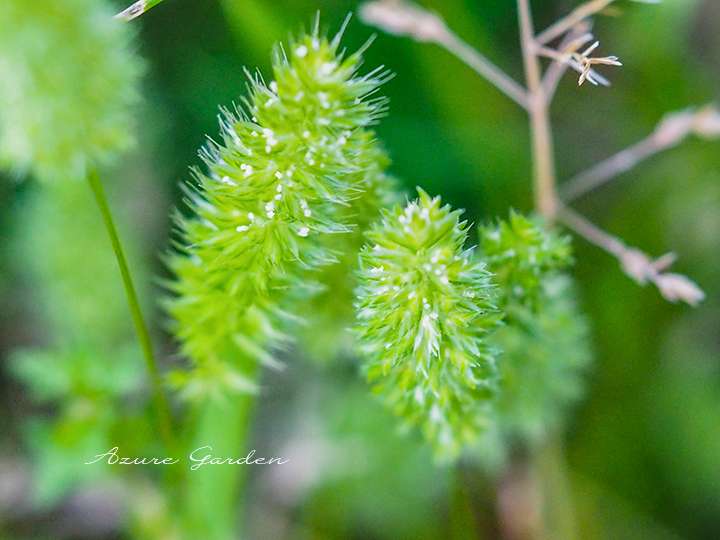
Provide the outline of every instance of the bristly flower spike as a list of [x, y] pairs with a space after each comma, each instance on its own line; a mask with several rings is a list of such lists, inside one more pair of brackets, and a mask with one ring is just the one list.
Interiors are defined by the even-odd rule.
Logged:
[[486, 426], [488, 404], [494, 394], [497, 368], [494, 350], [486, 344], [486, 339], [499, 323], [500, 317], [495, 307], [491, 277], [484, 264], [473, 259], [473, 250], [464, 248], [467, 238], [467, 224], [460, 221], [460, 214], [418, 188], [418, 200], [383, 213], [383, 218], [367, 233], [367, 243], [361, 252], [356, 306], [357, 320], [356, 329], [365, 363], [364, 367], [369, 381], [391, 410], [410, 425], [418, 425], [440, 459], [456, 458], [465, 445], [475, 440]]
[[270, 348], [285, 340], [283, 328], [296, 310], [287, 304], [305, 286], [307, 274], [335, 262], [340, 255], [335, 239], [351, 233], [359, 217], [348, 210], [369, 188], [374, 175], [368, 173], [385, 162], [369, 127], [384, 113], [385, 99], [371, 97], [388, 76], [380, 70], [364, 76], [357, 74], [362, 57], [357, 53], [346, 56], [338, 52], [339, 38], [330, 40], [320, 35], [317, 22], [313, 31], [291, 42], [287, 48], [276, 47], [273, 57], [273, 80], [266, 85], [259, 75], [249, 76], [249, 95], [242, 109], [222, 113], [220, 142], [210, 142], [201, 154], [206, 172], [195, 171], [197, 185], [186, 188], [193, 216], [178, 218], [180, 251], [170, 257], [169, 264], [177, 278], [169, 285], [175, 296], [167, 305], [183, 352], [192, 362], [193, 370], [175, 374], [172, 380], [190, 395], [218, 394], [227, 391], [253, 391], [253, 376], [255, 364], [275, 365]]
[[575, 294], [571, 278], [562, 272], [572, 263], [569, 238], [557, 234], [538, 221], [513, 212], [507, 220], [479, 229], [480, 255], [494, 274], [499, 293], [498, 303], [504, 314], [504, 325], [490, 337], [491, 343], [502, 351], [498, 398], [493, 404], [495, 425], [481, 447], [478, 456], [490, 466], [497, 456], [507, 456], [517, 444], [524, 447], [540, 444], [550, 432], [562, 428], [569, 406], [581, 396], [584, 388], [583, 373], [591, 357], [588, 346], [588, 329], [575, 301]]

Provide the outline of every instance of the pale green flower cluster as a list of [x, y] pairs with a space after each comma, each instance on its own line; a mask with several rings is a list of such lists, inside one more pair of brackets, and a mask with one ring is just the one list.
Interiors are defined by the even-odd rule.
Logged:
[[365, 359], [365, 369], [375, 392], [381, 395], [391, 409], [410, 425], [419, 425], [440, 458], [454, 458], [465, 445], [475, 440], [486, 427], [497, 382], [496, 352], [487, 343], [487, 335], [499, 325], [500, 314], [495, 307], [495, 291], [485, 264], [473, 258], [473, 251], [463, 248], [467, 238], [467, 225], [460, 221], [460, 214], [419, 189], [419, 198], [404, 207], [398, 206], [384, 213], [382, 220], [367, 234], [368, 243], [361, 252], [360, 283], [357, 293], [357, 332]]
[[346, 56], [339, 51], [339, 35], [331, 41], [314, 32], [276, 50], [273, 63], [273, 80], [266, 85], [259, 76], [251, 78], [250, 93], [243, 109], [224, 113], [221, 143], [208, 145], [203, 154], [207, 172], [196, 171], [197, 184], [187, 189], [193, 215], [176, 220], [180, 233], [177, 252], [168, 260], [176, 278], [169, 286], [175, 294], [167, 307], [174, 321], [173, 328], [185, 356], [193, 363], [191, 371], [174, 373], [172, 380], [188, 396], [202, 396], [230, 391], [253, 392], [256, 364], [276, 365], [270, 350], [285, 340], [283, 326], [301, 310], [295, 303], [317, 288], [318, 270], [334, 263], [351, 247], [341, 239], [356, 229], [364, 205], [376, 206], [383, 198], [376, 195], [378, 182], [382, 183], [385, 157], [368, 127], [383, 113], [385, 102], [382, 98], [368, 98], [387, 77], [380, 69], [360, 77], [357, 72], [361, 62], [361, 53]]
[[583, 376], [591, 357], [587, 325], [575, 301], [575, 293], [571, 277], [564, 272], [572, 262], [569, 238], [557, 234], [537, 222], [512, 212], [508, 220], [480, 230], [480, 254], [494, 274], [500, 293], [499, 303], [504, 313], [504, 325], [490, 337], [490, 342], [502, 351], [500, 365], [500, 389], [494, 407], [494, 424], [489, 443], [499, 448], [489, 449], [486, 444], [482, 451], [493, 460], [494, 454], [507, 455], [514, 447], [541, 444], [552, 431], [562, 429], [569, 407], [582, 396], [584, 385]]
[[569, 241], [533, 221], [515, 213], [494, 227], [480, 228], [480, 250], [464, 249], [468, 232], [456, 213], [421, 191], [418, 200], [385, 213], [383, 219], [368, 233], [366, 246], [362, 249], [356, 305], [358, 334], [368, 379], [390, 409], [409, 425], [418, 425], [440, 459], [452, 459], [472, 446], [486, 464], [496, 465], [517, 444], [526, 445], [540, 442], [550, 430], [560, 428], [567, 407], [581, 394], [583, 369], [589, 360], [586, 326], [574, 302], [570, 279], [561, 273], [571, 262]]
[[114, 18], [112, 8], [105, 0], [4, 0], [0, 9], [0, 165], [22, 174], [32, 172], [42, 180], [84, 179], [88, 168], [106, 163], [132, 143], [131, 106], [139, 99], [137, 86], [141, 69], [139, 61], [130, 51], [131, 29]]

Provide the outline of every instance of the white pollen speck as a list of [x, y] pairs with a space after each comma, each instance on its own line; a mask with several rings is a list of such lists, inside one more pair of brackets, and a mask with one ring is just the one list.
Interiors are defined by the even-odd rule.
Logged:
[[309, 233], [309, 228], [305, 226], [302, 226], [297, 232], [298, 235], [302, 237], [307, 237]]
[[295, 51], [296, 56], [300, 57], [298, 58], [303, 58], [307, 55], [308, 51], [307, 47], [304, 45], [300, 45], [302, 46], [297, 47]]
[[305, 209], [304, 212], [303, 211], [305, 217], [309, 217], [313, 214], [312, 213], [310, 209]]
[[254, 221], [255, 217], [254, 213], [250, 212], [248, 212], [247, 216], [248, 218], [251, 222]]
[[310, 137], [310, 132], [308, 130], [304, 130], [302, 134], [302, 137], [306, 139]]
[[249, 227], [245, 225], [241, 225], [237, 227], [236, 226], [236, 231], [239, 232], [243, 232], [247, 231]]
[[272, 81], [269, 86], [272, 91], [276, 93], [278, 92], [278, 86], [276, 81]]
[[411, 291], [408, 295], [408, 299], [412, 299], [416, 296], [416, 292], [415, 291]]
[[326, 62], [321, 65], [319, 71], [320, 74], [326, 76], [332, 73], [333, 71], [336, 67], [336, 63], [332, 62]]
[[279, 201], [280, 199], [281, 201], [282, 196], [279, 192], [277, 195], [275, 195], [274, 199]]
[[[276, 187], [276, 191], [279, 193], [283, 191], [283, 186], [282, 184], [278, 184]], [[276, 175], [278, 174], [277, 172]]]
[[443, 276], [441, 279], [441, 282], [446, 285], [449, 284], [449, 280], [447, 276]]
[[274, 175], [277, 179], [281, 179], [282, 177], [282, 173], [280, 171], [276, 171]]

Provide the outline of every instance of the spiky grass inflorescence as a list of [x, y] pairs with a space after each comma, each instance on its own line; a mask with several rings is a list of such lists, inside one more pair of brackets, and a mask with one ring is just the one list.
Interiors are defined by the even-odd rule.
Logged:
[[495, 425], [492, 431], [501, 448], [489, 451], [490, 459], [499, 450], [500, 454], [507, 453], [513, 445], [532, 445], [541, 442], [548, 432], [561, 427], [568, 407], [581, 396], [583, 387], [582, 374], [590, 359], [587, 326], [577, 307], [571, 278], [562, 272], [572, 263], [569, 238], [557, 235], [542, 224], [512, 212], [508, 220], [480, 230], [481, 255], [494, 275], [500, 290], [499, 304], [504, 312], [505, 325], [490, 337], [490, 341], [503, 352], [500, 367], [500, 389], [495, 405]]
[[222, 142], [211, 142], [201, 154], [208, 172], [194, 171], [197, 184], [187, 190], [193, 216], [177, 218], [180, 234], [179, 251], [170, 257], [169, 264], [176, 277], [170, 286], [175, 295], [168, 306], [182, 351], [194, 363], [192, 372], [176, 373], [173, 380], [189, 395], [215, 393], [219, 390], [253, 391], [252, 373], [257, 363], [274, 364], [268, 348], [283, 341], [281, 323], [287, 312], [282, 309], [309, 272], [337, 261], [334, 238], [351, 232], [359, 216], [347, 209], [371, 187], [376, 167], [385, 160], [369, 128], [384, 111], [385, 99], [371, 97], [388, 75], [379, 68], [364, 76], [358, 76], [362, 51], [348, 56], [339, 50], [340, 33], [330, 41], [316, 30], [292, 42], [287, 50], [277, 47], [273, 60], [274, 80], [266, 85], [259, 76], [250, 77], [249, 95], [242, 110], [222, 112]]
[[0, 164], [23, 173], [30, 170], [42, 180], [85, 179], [88, 167], [103, 164], [128, 147], [132, 140], [132, 123], [130, 108], [138, 99], [137, 85], [141, 68], [138, 60], [129, 50], [131, 30], [113, 17], [112, 7], [106, 2], [95, 0], [61, 0], [47, 1], [5, 0], [0, 11]]
[[480, 250], [502, 291], [500, 298], [503, 307], [513, 303], [518, 303], [522, 305], [537, 306], [542, 293], [542, 281], [549, 274], [568, 267], [572, 261], [570, 242], [568, 237], [555, 235], [540, 224], [520, 214], [511, 211], [508, 220], [498, 222], [496, 226], [488, 226], [479, 228]]
[[487, 338], [499, 323], [500, 316], [494, 305], [494, 290], [484, 263], [474, 260], [472, 250], [463, 248], [467, 238], [467, 225], [459, 220], [460, 212], [441, 205], [441, 201], [419, 190], [419, 198], [404, 207], [398, 206], [384, 213], [382, 221], [374, 226], [367, 235], [368, 242], [361, 252], [356, 308], [358, 320], [357, 328], [368, 379], [390, 408], [410, 425], [419, 425], [439, 458], [454, 458], [466, 444], [475, 440], [488, 421], [488, 407], [495, 390], [497, 370], [494, 349], [487, 344]]

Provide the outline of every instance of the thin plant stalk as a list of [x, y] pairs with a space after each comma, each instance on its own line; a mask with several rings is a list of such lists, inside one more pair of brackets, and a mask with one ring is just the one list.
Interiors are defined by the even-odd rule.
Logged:
[[153, 390], [153, 398], [161, 435], [168, 448], [172, 450], [176, 450], [175, 442], [173, 434], [169, 403], [163, 389], [159, 370], [154, 356], [151, 339], [141, 310], [137, 294], [122, 246], [107, 200], [102, 183], [96, 171], [92, 170], [88, 173], [87, 179], [96, 201], [111, 242], [112, 247], [121, 275], [131, 315], [139, 343], [142, 349]]
[[577, 24], [601, 11], [606, 8], [616, 0], [591, 0], [579, 6], [568, 15], [564, 17], [537, 35], [535, 41], [539, 44], [543, 45], [559, 37], [569, 30]]
[[540, 62], [534, 37], [533, 23], [528, 0], [517, 0], [521, 45], [529, 96], [528, 100], [533, 154], [534, 184], [535, 207], [540, 214], [550, 220], [554, 219], [557, 209], [556, 178], [553, 142], [547, 101], [542, 83]]

